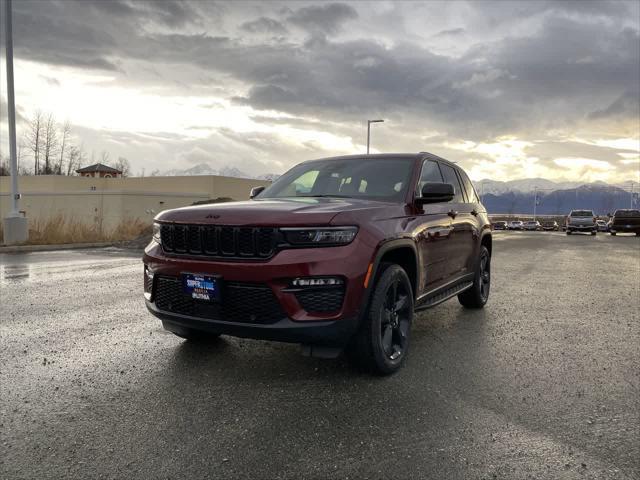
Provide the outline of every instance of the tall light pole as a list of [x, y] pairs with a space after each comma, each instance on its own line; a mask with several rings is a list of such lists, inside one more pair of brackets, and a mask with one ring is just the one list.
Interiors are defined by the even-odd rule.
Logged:
[[379, 120], [367, 120], [367, 154], [369, 154], [370, 148], [370, 129], [371, 123], [381, 123], [385, 121], [381, 119], [377, 119]]
[[18, 192], [18, 177], [15, 120], [15, 107], [13, 61], [12, 22], [12, 5], [11, 0], [5, 0], [5, 31], [7, 92], [8, 122], [10, 154], [11, 186], [12, 198], [11, 209], [7, 217], [3, 219], [4, 227], [4, 243], [8, 245], [27, 242], [28, 236], [27, 219], [20, 215], [18, 203], [20, 196]]
[[634, 183], [632, 180], [630, 183], [630, 209], [633, 209], [633, 199], [634, 201], [633, 193], [633, 189]]
[[534, 197], [533, 216], [533, 220], [535, 223], [536, 219], [536, 212], [538, 201], [537, 185], [534, 188]]

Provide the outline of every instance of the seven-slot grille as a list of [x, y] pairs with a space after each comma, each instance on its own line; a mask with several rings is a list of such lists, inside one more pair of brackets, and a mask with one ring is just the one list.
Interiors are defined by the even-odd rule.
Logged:
[[162, 249], [169, 253], [191, 255], [202, 255], [215, 257], [246, 258], [268, 259], [275, 253], [277, 235], [277, 229], [265, 227], [242, 227], [211, 225], [162, 224], [161, 229]]
[[247, 323], [266, 324], [274, 323], [286, 317], [286, 313], [282, 309], [270, 287], [264, 284], [243, 282], [224, 282], [222, 286], [222, 300], [221, 304], [198, 301], [185, 294], [180, 279], [175, 277], [157, 276], [154, 291], [154, 300], [158, 309], [170, 312], [207, 319]]

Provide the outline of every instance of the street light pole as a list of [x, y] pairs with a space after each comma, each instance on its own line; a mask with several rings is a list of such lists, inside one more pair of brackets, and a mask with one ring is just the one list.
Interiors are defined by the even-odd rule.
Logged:
[[11, 0], [5, 0], [5, 31], [7, 94], [8, 118], [11, 182], [12, 201], [11, 205], [11, 209], [8, 215], [4, 220], [4, 243], [8, 245], [27, 242], [28, 237], [27, 218], [20, 216], [18, 201], [20, 197], [18, 190], [18, 174], [16, 140], [15, 113], [14, 78], [13, 69], [13, 52], [12, 29], [12, 4]]
[[367, 120], [367, 152], [365, 153], [369, 154], [370, 150], [370, 129], [371, 123], [381, 123], [385, 121], [381, 119], [377, 119], [379, 120]]
[[533, 218], [534, 223], [536, 220], [536, 211], [538, 200], [537, 191], [537, 187], [538, 186], [534, 187], [534, 199]]

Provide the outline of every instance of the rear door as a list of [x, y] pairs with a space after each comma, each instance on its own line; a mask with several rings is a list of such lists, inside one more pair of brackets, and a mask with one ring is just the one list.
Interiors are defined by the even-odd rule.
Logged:
[[482, 227], [480, 213], [484, 212], [484, 208], [471, 181], [465, 172], [459, 168], [456, 169], [464, 190], [465, 198], [465, 203], [460, 212], [464, 217], [465, 221], [465, 227], [467, 231], [466, 245], [465, 246], [469, 253], [466, 263], [466, 271], [470, 273], [475, 272], [477, 255], [479, 246], [479, 238]]
[[477, 218], [473, 212], [478, 213], [473, 204], [468, 202], [456, 168], [444, 162], [440, 162], [440, 166], [445, 182], [454, 185], [455, 197], [448, 205], [448, 214], [451, 219], [452, 231], [447, 266], [447, 278], [451, 281], [471, 271], [472, 267], [472, 259], [475, 249], [475, 245]]

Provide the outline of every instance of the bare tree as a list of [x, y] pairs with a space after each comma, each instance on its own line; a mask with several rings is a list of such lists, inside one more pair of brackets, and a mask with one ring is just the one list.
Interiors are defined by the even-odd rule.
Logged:
[[41, 111], [36, 111], [30, 123], [29, 128], [25, 135], [25, 142], [28, 149], [33, 153], [34, 161], [34, 175], [38, 175], [40, 172], [40, 157], [42, 148], [44, 133], [44, 117]]
[[114, 167], [122, 172], [122, 177], [128, 177], [130, 174], [130, 164], [128, 160], [126, 158], [122, 157], [118, 157], [118, 159], [115, 163]]
[[53, 168], [53, 159], [57, 152], [58, 144], [57, 128], [53, 114], [49, 114], [46, 121], [44, 129], [44, 162], [45, 160], [44, 173], [48, 174], [54, 173]]
[[84, 151], [82, 143], [80, 146], [71, 145], [68, 149], [67, 160], [67, 166], [66, 175], [69, 176], [73, 175], [77, 169], [79, 169], [86, 160], [86, 154]]
[[101, 153], [100, 158], [100, 163], [105, 164], [109, 161], [109, 157], [110, 157], [109, 153], [107, 151], [103, 150]]
[[63, 173], [63, 167], [65, 155], [65, 150], [70, 139], [71, 131], [71, 123], [67, 120], [63, 125], [61, 131], [60, 153], [60, 157], [59, 162], [55, 170], [55, 174], [62, 175]]

